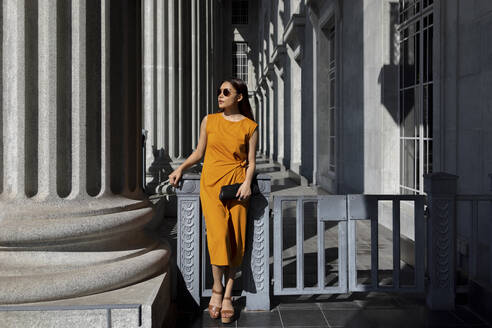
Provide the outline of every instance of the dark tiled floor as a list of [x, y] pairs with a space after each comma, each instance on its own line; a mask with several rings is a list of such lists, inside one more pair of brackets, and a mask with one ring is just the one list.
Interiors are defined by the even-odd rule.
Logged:
[[331, 299], [327, 300], [319, 299], [308, 302], [298, 302], [290, 298], [277, 299], [271, 311], [259, 312], [244, 311], [244, 298], [239, 298], [235, 303], [237, 315], [236, 320], [230, 324], [222, 324], [219, 319], [211, 320], [206, 310], [196, 315], [189, 313], [180, 312], [177, 317], [176, 327], [273, 327], [327, 327], [382, 328], [454, 327], [492, 327], [484, 322], [464, 305], [458, 305], [454, 311], [430, 311], [426, 308], [422, 299], [402, 296], [378, 295], [372, 297], [364, 296], [351, 296], [347, 299]]

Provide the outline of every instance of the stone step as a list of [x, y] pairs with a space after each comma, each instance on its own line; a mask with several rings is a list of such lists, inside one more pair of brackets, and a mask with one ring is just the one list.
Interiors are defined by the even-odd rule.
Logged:
[[103, 293], [87, 296], [56, 301], [0, 306], [0, 326], [12, 328], [29, 327], [43, 328], [54, 327], [65, 327], [76, 328], [99, 327], [139, 327], [144, 328], [161, 327], [167, 315], [171, 300], [170, 298], [171, 278], [169, 266], [166, 272], [155, 277], [130, 286]]
[[257, 163], [256, 168], [256, 172], [259, 173], [264, 173], [277, 172], [281, 171], [281, 169], [280, 165], [275, 165], [270, 163], [266, 163], [260, 164]]

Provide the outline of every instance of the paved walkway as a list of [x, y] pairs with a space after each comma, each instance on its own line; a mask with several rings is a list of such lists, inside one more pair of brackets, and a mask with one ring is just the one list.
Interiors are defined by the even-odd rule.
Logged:
[[230, 324], [222, 324], [219, 319], [211, 320], [206, 310], [200, 315], [194, 316], [189, 313], [181, 312], [176, 321], [176, 327], [296, 327], [341, 327], [368, 328], [395, 327], [399, 328], [438, 327], [491, 327], [474, 314], [465, 305], [458, 305], [454, 311], [445, 311], [431, 312], [424, 305], [424, 299], [393, 296], [385, 294], [353, 294], [344, 295], [331, 299], [317, 299], [293, 302], [293, 299], [284, 298], [275, 300], [281, 302], [270, 311], [266, 312], [248, 312], [241, 310], [244, 306], [244, 299], [236, 300], [236, 307], [239, 312], [236, 321]]

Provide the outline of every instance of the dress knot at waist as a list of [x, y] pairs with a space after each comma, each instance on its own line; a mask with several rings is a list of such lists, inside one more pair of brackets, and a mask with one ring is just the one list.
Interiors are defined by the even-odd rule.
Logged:
[[239, 161], [239, 166], [244, 167], [248, 166], [247, 165], [247, 159], [244, 160], [240, 162]]

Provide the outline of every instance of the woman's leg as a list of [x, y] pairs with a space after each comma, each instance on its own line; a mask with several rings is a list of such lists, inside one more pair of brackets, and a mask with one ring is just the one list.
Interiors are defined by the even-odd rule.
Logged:
[[231, 299], [235, 275], [238, 267], [234, 267], [230, 266], [225, 270], [226, 274], [225, 276], [226, 280], [226, 283], [224, 295], [224, 298], [222, 302], [222, 309], [227, 310], [233, 310], [232, 300]]
[[[224, 271], [224, 267], [222, 266], [212, 265], [213, 280], [214, 280], [212, 289], [220, 293], [223, 293], [222, 276], [223, 278]], [[222, 297], [220, 294], [212, 293], [210, 304], [215, 305], [220, 307], [222, 302]]]

